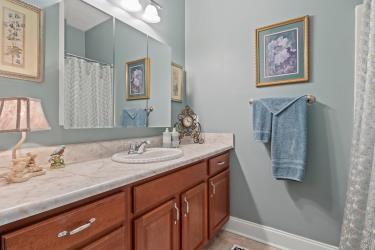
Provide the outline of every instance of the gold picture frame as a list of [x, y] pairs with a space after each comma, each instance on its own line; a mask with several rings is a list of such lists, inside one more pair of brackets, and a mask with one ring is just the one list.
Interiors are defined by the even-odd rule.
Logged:
[[[256, 86], [261, 87], [295, 83], [300, 83], [309, 81], [309, 15], [297, 18], [256, 29], [255, 35], [256, 39]], [[278, 40], [284, 45], [286, 41], [289, 47], [285, 48], [288, 52], [288, 57], [280, 58], [281, 55], [274, 55], [277, 53], [272, 51], [273, 43], [277, 43]], [[287, 39], [283, 43], [282, 39]]]
[[1, 45], [0, 52], [0, 77], [4, 77], [22, 80], [41, 82], [43, 81], [44, 68], [43, 17], [43, 10], [19, 0], [2, 0], [0, 3], [0, 21], [1, 19], [0, 32]]
[[183, 96], [184, 76], [184, 71], [182, 66], [174, 63], [172, 63], [171, 66], [171, 100], [175, 102], [182, 102], [183, 100]]
[[125, 66], [125, 70], [126, 92], [126, 99], [131, 100], [150, 99], [150, 58], [143, 58], [135, 61], [127, 62]]

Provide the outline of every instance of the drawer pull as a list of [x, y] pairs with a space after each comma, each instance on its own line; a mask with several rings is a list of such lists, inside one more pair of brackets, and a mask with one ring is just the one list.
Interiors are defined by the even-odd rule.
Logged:
[[213, 193], [214, 196], [216, 192], [216, 187], [214, 183], [213, 182], [212, 180], [210, 183], [212, 187]]
[[69, 232], [67, 231], [63, 231], [57, 234], [58, 238], [61, 238], [67, 236], [73, 235], [82, 231], [90, 227], [96, 220], [95, 218], [91, 218], [89, 221], [89, 222], [74, 229]]
[[179, 219], [179, 215], [180, 211], [179, 213], [179, 208], [178, 208], [176, 203], [174, 203], [174, 207], [176, 210], [176, 219], [174, 223], [177, 224], [177, 220], [178, 222], [180, 218]]
[[226, 162], [224, 161], [220, 161], [222, 162], [218, 162], [217, 165], [220, 166], [224, 165]]

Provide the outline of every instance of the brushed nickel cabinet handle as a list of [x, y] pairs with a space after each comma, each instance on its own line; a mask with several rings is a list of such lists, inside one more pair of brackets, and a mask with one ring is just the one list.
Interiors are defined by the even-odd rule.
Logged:
[[217, 165], [221, 166], [225, 164], [227, 162], [223, 161], [220, 161], [222, 162], [218, 162]]
[[180, 217], [179, 212], [180, 214], [179, 208], [178, 208], [176, 203], [174, 203], [174, 207], [176, 211], [176, 217], [175, 224], [177, 224], [177, 220], [178, 222], [180, 218], [179, 215]]
[[58, 233], [57, 237], [60, 238], [67, 236], [73, 235], [82, 231], [90, 227], [96, 220], [95, 218], [91, 218], [88, 223], [87, 223], [76, 228], [70, 231], [63, 231], [59, 233]]
[[186, 202], [186, 214], [189, 214], [189, 203], [185, 195], [184, 200], [185, 204]]
[[216, 192], [216, 187], [214, 183], [213, 182], [212, 180], [210, 183], [212, 187], [213, 193], [214, 196]]

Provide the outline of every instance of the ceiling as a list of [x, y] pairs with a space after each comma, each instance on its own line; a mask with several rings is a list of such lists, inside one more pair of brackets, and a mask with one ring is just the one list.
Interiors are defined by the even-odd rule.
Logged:
[[98, 25], [99, 24], [105, 22], [112, 17], [88, 4], [84, 3], [79, 0], [65, 0], [65, 18], [68, 24], [82, 31], [86, 31]]

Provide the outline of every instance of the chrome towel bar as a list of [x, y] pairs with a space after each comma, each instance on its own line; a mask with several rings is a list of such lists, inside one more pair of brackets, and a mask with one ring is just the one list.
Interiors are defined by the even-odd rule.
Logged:
[[[310, 104], [312, 104], [316, 102], [316, 97], [312, 95], [307, 95], [307, 102]], [[255, 99], [252, 99], [248, 102], [251, 104], [253, 104], [254, 100]]]

